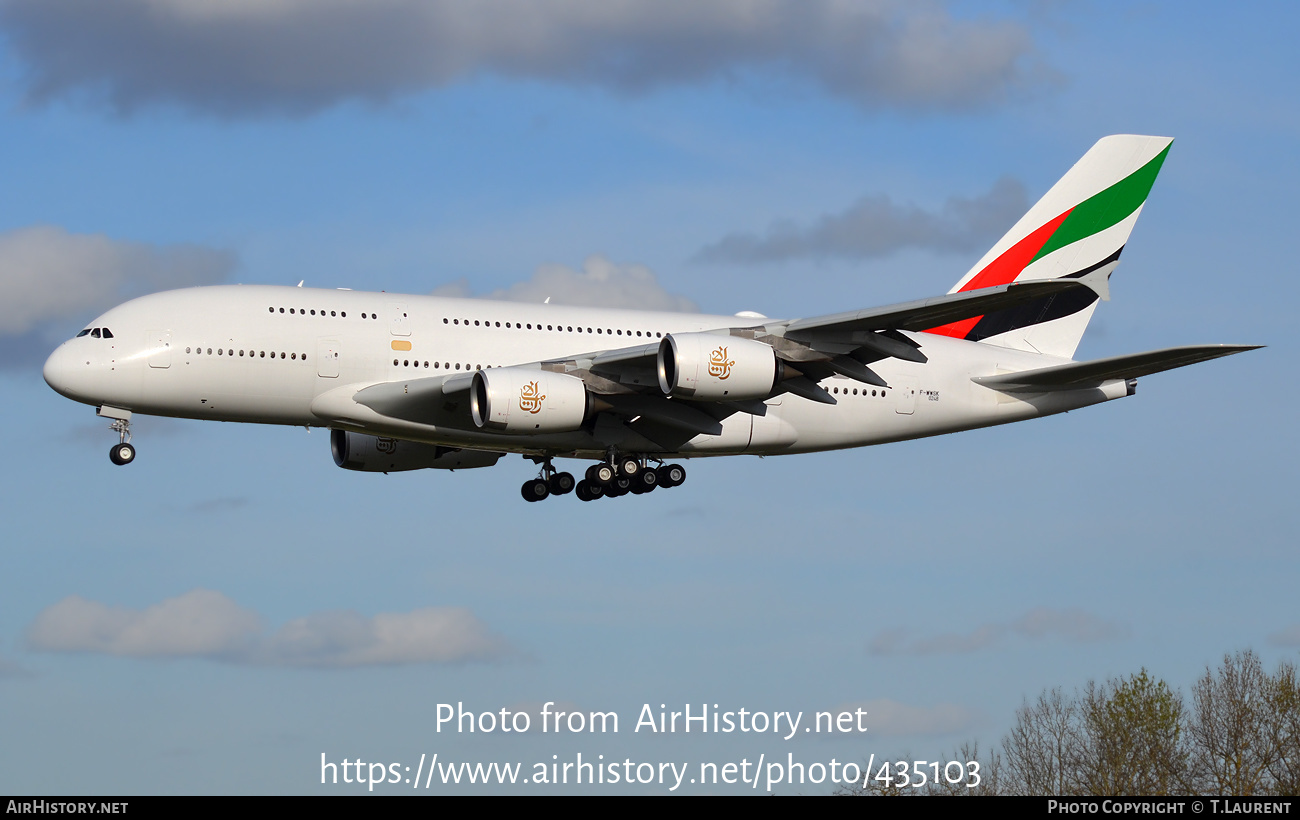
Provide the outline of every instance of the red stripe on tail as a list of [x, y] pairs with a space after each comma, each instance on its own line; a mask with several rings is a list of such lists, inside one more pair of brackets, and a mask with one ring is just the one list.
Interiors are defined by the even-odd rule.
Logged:
[[[1038, 253], [1073, 210], [1071, 208], [1026, 236], [1002, 254], [967, 282], [958, 292], [963, 292], [1008, 284], [1014, 281]], [[964, 339], [983, 317], [978, 316], [929, 329], [924, 332]]]

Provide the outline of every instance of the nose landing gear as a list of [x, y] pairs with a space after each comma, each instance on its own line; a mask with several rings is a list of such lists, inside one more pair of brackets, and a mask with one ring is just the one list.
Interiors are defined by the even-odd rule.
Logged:
[[114, 418], [110, 428], [119, 434], [121, 441], [110, 449], [109, 457], [113, 464], [123, 466], [132, 462], [136, 456], [136, 449], [129, 443], [131, 438], [130, 422], [129, 418]]
[[130, 463], [135, 459], [136, 453], [135, 448], [129, 443], [123, 442], [112, 447], [109, 455], [111, 460], [115, 465], [122, 466]]

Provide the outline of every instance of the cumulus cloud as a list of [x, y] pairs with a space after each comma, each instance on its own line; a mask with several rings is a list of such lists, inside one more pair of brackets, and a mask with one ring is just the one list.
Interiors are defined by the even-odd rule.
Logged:
[[846, 711], [856, 714], [857, 708], [866, 711], [865, 723], [870, 735], [902, 736], [907, 735], [946, 735], [963, 731], [973, 723], [974, 716], [970, 711], [957, 705], [948, 703], [927, 707], [912, 706], [889, 699], [877, 699], [848, 703], [831, 711], [835, 714]]
[[174, 104], [230, 117], [273, 113], [308, 114], [349, 99], [376, 102], [485, 75], [532, 79], [629, 93], [764, 73], [793, 77], [864, 106], [928, 110], [974, 108], [997, 100], [1053, 77], [1035, 58], [1032, 37], [1022, 25], [1011, 21], [956, 19], [941, 0], [717, 0], [707, 3], [661, 2], [657, 0], [179, 0], [0, 0], [0, 31], [23, 66], [28, 98], [36, 103], [80, 93], [102, 95], [121, 112], [152, 104]]
[[[550, 264], [539, 266], [530, 279], [479, 297], [498, 300], [539, 303], [549, 298], [552, 304], [685, 312], [698, 312], [698, 305], [684, 297], [670, 293], [662, 287], [650, 269], [640, 265], [618, 265], [599, 255], [593, 255], [585, 260], [581, 270], [574, 270], [564, 265]], [[433, 295], [466, 298], [473, 297], [467, 281], [461, 280], [433, 290]]]
[[965, 633], [947, 633], [929, 637], [915, 638], [896, 630], [881, 631], [870, 643], [869, 652], [878, 655], [901, 654], [944, 654], [976, 651], [992, 647], [1009, 637], [1036, 640], [1053, 639], [1072, 643], [1093, 642], [1121, 639], [1129, 634], [1128, 628], [1121, 624], [1107, 621], [1080, 609], [1055, 609], [1039, 607], [1012, 621], [985, 624]]
[[317, 613], [289, 622], [268, 636], [259, 615], [215, 591], [197, 589], [142, 610], [112, 607], [72, 595], [42, 612], [27, 631], [28, 647], [41, 651], [92, 652], [119, 656], [170, 658], [194, 657], [250, 665], [329, 667], [493, 660], [509, 653], [509, 647], [466, 610], [458, 608], [425, 608], [406, 613], [383, 613], [370, 617], [347, 611]]
[[986, 250], [1028, 210], [1029, 204], [1023, 184], [1004, 176], [984, 195], [972, 198], [952, 196], [935, 212], [912, 205], [896, 204], [887, 194], [865, 196], [843, 212], [823, 215], [809, 226], [789, 220], [773, 223], [764, 234], [734, 233], [702, 249], [696, 256], [698, 261], [732, 263], [772, 262], [796, 258], [826, 259], [834, 257], [852, 259], [879, 258], [910, 248], [952, 253]]
[[157, 290], [214, 283], [225, 278], [236, 264], [232, 253], [192, 245], [158, 246], [111, 239], [102, 235], [74, 234], [55, 226], [33, 226], [0, 234], [0, 288], [6, 297], [0, 301], [0, 344], [5, 336], [20, 339], [47, 322], [70, 319], [102, 311], [130, 297]]
[[227, 657], [244, 651], [261, 630], [260, 618], [218, 592], [198, 589], [141, 610], [112, 607], [76, 596], [70, 596], [40, 613], [28, 632], [29, 645], [34, 649], [53, 651], [81, 651], [138, 657], [165, 656], [179, 657], [188, 656]]

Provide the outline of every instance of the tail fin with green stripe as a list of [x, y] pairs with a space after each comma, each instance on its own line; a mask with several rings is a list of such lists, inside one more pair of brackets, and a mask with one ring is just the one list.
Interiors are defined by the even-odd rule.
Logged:
[[[1099, 140], [952, 289], [953, 293], [1025, 281], [1085, 276], [1105, 268], [1107, 277], [1117, 262], [1172, 143], [1168, 137], [1117, 135]], [[1084, 288], [1021, 306], [933, 328], [929, 332], [1070, 358], [1076, 349], [1097, 302], [1098, 295]]]

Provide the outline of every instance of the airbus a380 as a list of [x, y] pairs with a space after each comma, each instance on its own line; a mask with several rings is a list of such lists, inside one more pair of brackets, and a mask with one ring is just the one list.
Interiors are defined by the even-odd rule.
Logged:
[[[744, 454], [773, 455], [840, 449], [918, 438], [1040, 417], [1132, 395], [1141, 376], [1252, 349], [1239, 344], [1178, 347], [1085, 362], [1071, 360], [1139, 214], [1173, 140], [1120, 134], [1100, 140], [945, 296], [884, 307], [799, 319], [647, 312], [272, 286], [217, 286], [165, 292], [137, 298], [107, 312], [49, 356], [43, 377], [61, 395], [96, 407], [119, 435], [109, 457], [120, 466], [136, 459], [129, 425], [134, 414], [330, 428], [334, 461], [346, 470], [381, 471], [492, 466], [504, 453], [522, 453], [541, 468], [521, 489], [529, 502], [575, 491], [583, 501], [681, 485], [686, 470], [670, 459]], [[581, 481], [553, 466], [556, 457], [593, 460]]]

